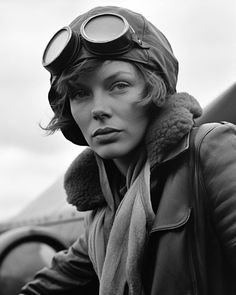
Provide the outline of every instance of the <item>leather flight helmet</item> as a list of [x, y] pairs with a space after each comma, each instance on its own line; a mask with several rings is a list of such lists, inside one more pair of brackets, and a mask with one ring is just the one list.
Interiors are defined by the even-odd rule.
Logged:
[[[87, 59], [95, 59], [99, 58], [106, 59], [115, 59], [140, 63], [157, 72], [161, 75], [165, 82], [170, 93], [176, 92], [176, 88], [178, 73], [178, 62], [174, 55], [170, 44], [164, 35], [151, 23], [143, 16], [130, 10], [124, 8], [111, 6], [105, 6], [101, 7], [97, 7], [77, 17], [66, 29], [70, 31], [72, 35], [76, 34], [79, 38], [83, 38], [83, 33], [81, 29], [86, 24], [88, 19], [93, 18], [93, 16], [108, 14], [112, 14], [123, 17], [128, 23], [132, 31], [132, 42], [136, 44], [135, 46], [129, 45], [128, 42], [125, 50], [118, 50], [118, 52], [112, 52], [112, 46], [106, 52], [105, 48], [101, 48], [102, 54], [99, 55], [99, 47], [96, 53], [97, 45], [95, 41], [95, 43], [83, 42], [80, 44], [77, 42], [72, 51], [70, 43], [68, 51], [65, 54], [64, 60], [68, 60], [70, 62], [69, 67]], [[79, 128], [70, 113], [71, 118], [70, 123], [66, 127], [61, 129], [62, 132], [65, 137], [72, 142], [78, 145], [88, 145]], [[61, 73], [51, 69], [51, 85], [48, 96], [52, 111], [55, 100], [59, 97], [54, 85]], [[43, 59], [43, 65], [47, 68], [46, 64]], [[70, 51], [74, 56], [72, 59], [70, 55]], [[67, 111], [71, 112], [67, 106]]]

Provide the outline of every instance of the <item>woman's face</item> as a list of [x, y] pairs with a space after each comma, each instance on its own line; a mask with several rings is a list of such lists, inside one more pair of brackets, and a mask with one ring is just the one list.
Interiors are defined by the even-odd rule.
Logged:
[[82, 132], [90, 147], [101, 157], [105, 159], [125, 159], [139, 145], [143, 138], [149, 121], [147, 113], [144, 107], [138, 105], [137, 101], [141, 98], [144, 91], [145, 83], [143, 77], [133, 65], [127, 62], [119, 61], [105, 61], [97, 70], [82, 76], [76, 81], [76, 91], [74, 97], [70, 100], [70, 104], [72, 115]]

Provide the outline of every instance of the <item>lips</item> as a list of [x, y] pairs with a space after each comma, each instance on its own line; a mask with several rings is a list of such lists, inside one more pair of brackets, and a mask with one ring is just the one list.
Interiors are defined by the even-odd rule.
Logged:
[[107, 135], [105, 134], [120, 132], [121, 130], [114, 128], [107, 127], [105, 128], [100, 128], [96, 130], [95, 131], [92, 135], [94, 137], [101, 135]]

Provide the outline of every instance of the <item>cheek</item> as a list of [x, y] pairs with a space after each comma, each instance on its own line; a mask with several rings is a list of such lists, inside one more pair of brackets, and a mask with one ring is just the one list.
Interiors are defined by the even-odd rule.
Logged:
[[70, 110], [73, 118], [77, 123], [77, 116], [79, 109], [78, 111], [78, 107], [76, 107], [76, 106], [71, 100], [70, 103]]
[[89, 117], [85, 110], [82, 108], [78, 106], [73, 106], [75, 105], [71, 104], [71, 113], [73, 118], [84, 135], [85, 131], [86, 133], [86, 128], [88, 125]]
[[149, 118], [147, 114], [139, 111], [140, 112], [134, 112], [128, 117], [128, 121], [126, 117], [127, 126], [129, 131], [128, 134], [130, 138], [130, 140], [135, 142], [138, 141], [142, 140], [142, 139], [145, 135], [149, 122]]
[[147, 111], [142, 107], [132, 106], [127, 114], [125, 114], [125, 111], [123, 114], [127, 122], [133, 127], [142, 128], [140, 129], [146, 128], [146, 126], [148, 123], [149, 119], [149, 115]]
[[139, 118], [139, 119], [136, 124], [133, 125], [134, 135], [136, 135], [137, 138], [143, 138], [145, 135], [147, 129], [148, 123], [148, 119], [146, 118]]

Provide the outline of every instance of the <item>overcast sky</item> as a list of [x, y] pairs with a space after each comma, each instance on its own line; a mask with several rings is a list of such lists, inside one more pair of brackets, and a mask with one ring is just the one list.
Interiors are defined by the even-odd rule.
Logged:
[[236, 82], [236, 0], [149, 0], [145, 1], [129, 0], [120, 1], [76, 0], [0, 0], [0, 33], [1, 37], [0, 72], [0, 198], [0, 220], [13, 216], [27, 204], [41, 193], [51, 184], [60, 177], [81, 148], [65, 140], [61, 134], [46, 137], [37, 124], [42, 123], [47, 123], [52, 114], [47, 101], [47, 94], [49, 87], [49, 75], [41, 65], [42, 52], [49, 39], [57, 30], [68, 24], [78, 15], [95, 6], [102, 5], [110, 5], [123, 6], [144, 14], [151, 21], [166, 35], [172, 45], [176, 56], [180, 64], [178, 91], [187, 91], [197, 98], [203, 107], [214, 99], [234, 82]]

